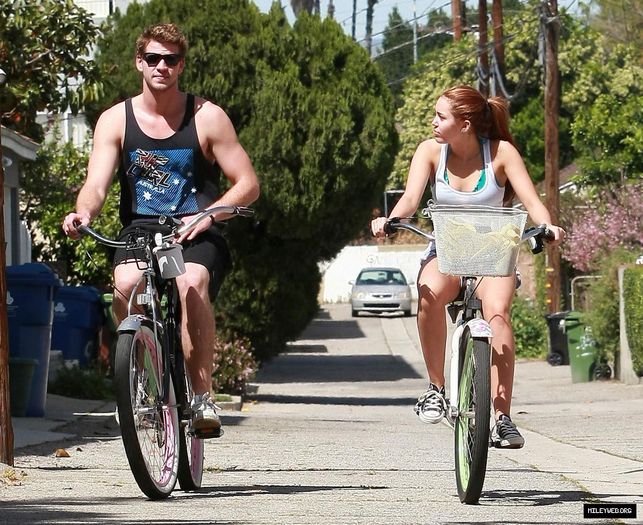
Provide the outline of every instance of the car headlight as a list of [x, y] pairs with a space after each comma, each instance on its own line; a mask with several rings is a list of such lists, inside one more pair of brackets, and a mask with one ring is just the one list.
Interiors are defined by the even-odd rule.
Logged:
[[363, 292], [358, 292], [355, 296], [356, 299], [361, 300], [365, 299], [367, 296], [367, 294]]
[[397, 295], [398, 298], [401, 299], [407, 299], [409, 295], [409, 293], [405, 291], [403, 292], [399, 292]]

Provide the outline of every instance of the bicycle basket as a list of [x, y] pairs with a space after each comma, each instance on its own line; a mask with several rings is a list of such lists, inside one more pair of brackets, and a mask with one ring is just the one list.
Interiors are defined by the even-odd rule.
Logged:
[[518, 209], [483, 206], [434, 205], [428, 208], [428, 213], [433, 221], [439, 272], [447, 274], [473, 276], [506, 276], [514, 272], [519, 250], [520, 240], [527, 218], [527, 213]]

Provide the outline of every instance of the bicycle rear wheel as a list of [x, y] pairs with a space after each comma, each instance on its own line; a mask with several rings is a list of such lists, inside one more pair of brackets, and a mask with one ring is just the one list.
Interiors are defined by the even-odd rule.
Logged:
[[181, 389], [180, 401], [181, 427], [179, 446], [179, 460], [178, 479], [181, 489], [185, 491], [195, 490], [201, 487], [204, 461], [204, 441], [195, 437], [188, 432], [191, 414], [190, 403], [194, 394], [188, 372], [182, 356], [178, 359], [182, 362], [177, 368], [177, 391]]
[[478, 502], [485, 479], [489, 440], [490, 414], [490, 344], [486, 338], [474, 338], [466, 327], [461, 340], [459, 374], [460, 380], [458, 406], [458, 416], [455, 422], [455, 467], [458, 492], [461, 502], [471, 504]]
[[179, 459], [179, 435], [180, 431], [173, 382], [169, 381], [167, 396], [162, 397], [163, 368], [158, 365], [163, 362], [161, 346], [151, 330], [145, 326], [141, 326], [137, 331], [119, 334], [117, 342], [114, 377], [118, 410], [122, 439], [130, 468], [139, 487], [150, 499], [162, 499], [168, 497], [176, 484]]

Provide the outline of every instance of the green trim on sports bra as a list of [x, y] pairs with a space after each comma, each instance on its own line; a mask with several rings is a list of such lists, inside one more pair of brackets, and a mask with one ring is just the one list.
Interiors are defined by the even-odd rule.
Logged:
[[[486, 171], [484, 162], [484, 152], [482, 140], [479, 141], [481, 158], [483, 159], [483, 166], [480, 172], [480, 176], [477, 183], [475, 187], [471, 192], [476, 192], [481, 190], [485, 186], [486, 178]], [[447, 150], [445, 162], [444, 178], [446, 183], [450, 186], [448, 176], [448, 171], [447, 166], [449, 150], [447, 146]]]
[[[475, 187], [471, 192], [475, 192], [479, 191], [484, 187], [486, 180], [486, 169], [483, 168], [480, 172], [480, 176], [478, 181]], [[449, 183], [448, 174], [448, 172], [445, 167], [445, 170], [444, 177], [447, 184]]]

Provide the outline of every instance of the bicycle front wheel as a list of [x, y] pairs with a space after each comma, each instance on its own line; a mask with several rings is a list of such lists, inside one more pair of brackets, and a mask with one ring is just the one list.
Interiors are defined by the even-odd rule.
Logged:
[[180, 486], [184, 491], [195, 490], [201, 488], [204, 459], [204, 441], [195, 437], [189, 433], [189, 427], [191, 414], [190, 403], [194, 394], [185, 362], [181, 356], [180, 358], [182, 366], [177, 366], [177, 390], [181, 389], [181, 397], [180, 401], [181, 411], [180, 453], [179, 460], [178, 480]]
[[162, 499], [168, 497], [176, 485], [179, 457], [179, 425], [175, 393], [172, 381], [168, 382], [169, 386], [167, 395], [163, 396], [163, 367], [158, 364], [163, 362], [161, 345], [149, 328], [141, 326], [137, 331], [119, 334], [117, 342], [114, 379], [116, 390], [116, 398], [122, 438], [130, 468], [139, 487], [150, 499]]
[[474, 338], [468, 328], [464, 328], [460, 350], [458, 416], [455, 422], [455, 467], [458, 492], [461, 502], [471, 504], [478, 502], [485, 479], [489, 440], [490, 414], [490, 344], [486, 338]]

